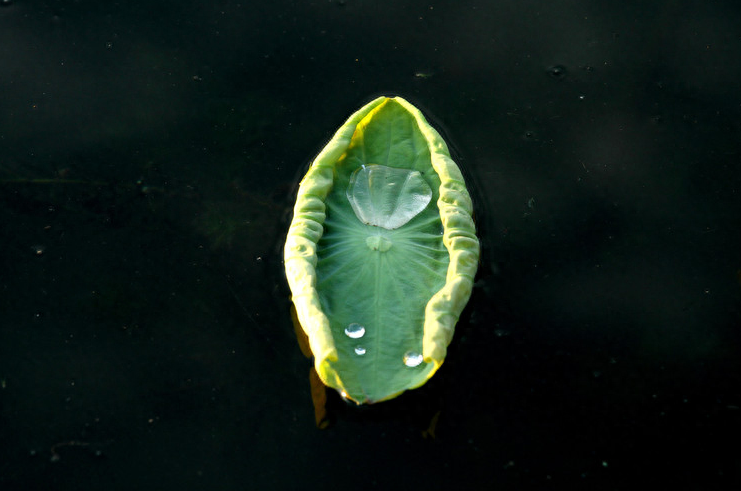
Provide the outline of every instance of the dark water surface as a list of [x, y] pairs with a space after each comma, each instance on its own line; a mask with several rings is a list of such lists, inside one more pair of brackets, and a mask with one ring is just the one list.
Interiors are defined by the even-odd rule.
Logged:
[[[0, 490], [182, 489], [634, 489], [637, 482], [666, 489], [735, 489], [740, 480], [741, 394], [741, 192], [741, 10], [734, 2], [472, 1], [127, 1], [0, 1]], [[448, 139], [475, 192], [478, 224], [484, 248], [477, 287], [442, 369], [427, 386], [375, 407], [352, 408], [332, 397], [333, 426], [323, 432], [314, 427], [306, 361], [295, 343], [280, 255], [297, 177], [350, 113], [379, 94], [399, 94], [421, 107]], [[436, 413], [435, 439], [422, 436]]]

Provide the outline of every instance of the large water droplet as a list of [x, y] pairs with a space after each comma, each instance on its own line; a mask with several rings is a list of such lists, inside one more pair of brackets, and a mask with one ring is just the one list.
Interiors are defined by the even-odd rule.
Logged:
[[358, 339], [364, 336], [365, 332], [365, 328], [361, 325], [357, 323], [351, 323], [346, 327], [344, 331], [347, 336], [353, 339]]
[[416, 367], [421, 364], [423, 360], [423, 356], [419, 353], [414, 351], [407, 351], [403, 357], [404, 364], [409, 367]]
[[401, 227], [425, 209], [431, 200], [432, 190], [422, 176], [421, 172], [373, 164], [362, 166], [352, 174], [346, 195], [358, 219], [363, 223], [391, 230]]
[[361, 356], [365, 354], [366, 353], [366, 349], [365, 348], [361, 346], [357, 346], [354, 350], [357, 355]]

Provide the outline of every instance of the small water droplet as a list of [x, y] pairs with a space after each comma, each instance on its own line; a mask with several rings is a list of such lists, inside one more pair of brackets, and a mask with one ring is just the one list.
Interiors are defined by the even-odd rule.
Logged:
[[423, 360], [423, 356], [419, 353], [414, 351], [407, 351], [404, 355], [403, 360], [405, 365], [409, 367], [416, 367], [421, 364]]
[[357, 323], [351, 323], [346, 327], [344, 331], [347, 336], [353, 339], [358, 339], [364, 336], [365, 332], [365, 328], [361, 325]]
[[366, 349], [365, 348], [361, 346], [357, 346], [354, 350], [357, 355], [361, 356], [365, 354], [366, 353]]

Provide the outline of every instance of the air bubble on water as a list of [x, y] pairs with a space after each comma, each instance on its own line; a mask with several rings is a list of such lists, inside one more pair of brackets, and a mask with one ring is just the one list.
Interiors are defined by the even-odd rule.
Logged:
[[407, 351], [403, 357], [404, 364], [409, 367], [416, 367], [421, 364], [423, 360], [423, 356], [419, 353], [415, 351]]
[[353, 339], [358, 339], [364, 336], [365, 332], [365, 328], [361, 325], [357, 323], [351, 323], [345, 328], [344, 333], [349, 337]]
[[555, 66], [551, 66], [548, 70], [548, 74], [553, 78], [557, 79], [561, 79], [565, 77], [567, 73], [567, 70], [565, 66], [561, 65], [553, 65]]

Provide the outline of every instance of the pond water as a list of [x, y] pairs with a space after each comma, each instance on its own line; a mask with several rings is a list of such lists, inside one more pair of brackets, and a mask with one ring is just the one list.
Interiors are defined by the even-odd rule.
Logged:
[[[740, 9], [732, 2], [621, 2], [610, 7], [597, 0], [542, 2], [337, 0], [253, 2], [223, 1], [35, 2], [17, 0], [0, 2], [0, 469], [0, 489], [327, 489], [344, 482], [360, 488], [501, 489], [627, 489], [635, 482], [724, 490], [740, 483], [738, 457], [723, 449], [736, 447], [740, 430], [741, 220], [741, 91], [738, 74]], [[281, 257], [297, 180], [351, 111], [383, 94], [402, 96], [421, 109], [448, 142], [472, 189], [483, 252], [476, 287], [441, 370], [429, 383], [392, 401], [358, 409], [329, 394], [330, 427], [315, 428], [308, 367], [294, 336]]]

